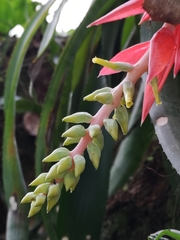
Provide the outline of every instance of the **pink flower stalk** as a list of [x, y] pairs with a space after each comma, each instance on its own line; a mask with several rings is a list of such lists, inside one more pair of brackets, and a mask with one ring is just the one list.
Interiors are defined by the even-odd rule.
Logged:
[[[176, 26], [169, 24], [165, 23], [161, 29], [156, 32], [150, 41], [135, 45], [127, 49], [122, 51], [113, 57], [109, 62], [126, 62], [134, 65], [138, 64], [138, 62], [148, 51], [148, 56], [147, 71], [148, 73], [145, 86], [144, 95], [142, 115], [142, 124], [145, 119], [151, 107], [155, 100], [155, 94], [153, 93], [153, 89], [151, 85], [152, 80], [156, 78], [158, 90], [159, 91], [161, 90], [168, 75], [174, 63], [174, 75], [175, 77], [180, 68], [180, 60], [178, 57], [180, 53], [180, 24]], [[90, 24], [89, 26], [92, 26], [121, 19], [138, 14], [143, 13], [140, 23], [145, 21], [150, 20], [150, 16], [143, 8], [144, 0], [130, 0], [99, 19]], [[100, 72], [99, 76], [113, 74], [119, 72], [114, 70], [105, 67], [104, 66]]]

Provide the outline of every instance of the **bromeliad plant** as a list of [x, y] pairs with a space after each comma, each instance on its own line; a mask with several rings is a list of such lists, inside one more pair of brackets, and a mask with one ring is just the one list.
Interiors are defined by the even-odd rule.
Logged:
[[[156, 15], [156, 9], [160, 4], [149, 5], [147, 0], [131, 0], [120, 6], [111, 12], [90, 24], [88, 27], [125, 18], [134, 15], [143, 13], [140, 23], [149, 20], [160, 20], [165, 22], [159, 31], [156, 32], [150, 41], [138, 44], [122, 51], [116, 55], [109, 61], [96, 57], [92, 59], [93, 62], [104, 66], [98, 76], [108, 75], [123, 71], [128, 73], [122, 82], [114, 88], [106, 87], [95, 91], [83, 98], [87, 101], [98, 101], [103, 105], [94, 116], [86, 112], [79, 112], [63, 118], [64, 122], [72, 123], [76, 124], [62, 134], [65, 139], [63, 146], [55, 150], [49, 155], [43, 159], [43, 162], [55, 162], [48, 172], [40, 174], [29, 186], [36, 186], [35, 190], [25, 195], [21, 202], [24, 203], [31, 203], [30, 211], [28, 216], [30, 217], [37, 213], [47, 199], [47, 212], [49, 212], [58, 201], [60, 197], [63, 184], [66, 190], [72, 192], [75, 188], [85, 167], [86, 161], [84, 157], [84, 152], [87, 148], [88, 155], [95, 169], [98, 169], [104, 139], [101, 129], [103, 125], [113, 139], [117, 141], [118, 135], [118, 123], [121, 128], [124, 135], [128, 130], [128, 114], [127, 109], [133, 105], [133, 97], [135, 85], [142, 75], [147, 72], [147, 77], [144, 90], [144, 97], [142, 113], [142, 123], [143, 123], [155, 101], [157, 105], [162, 104], [158, 93], [162, 88], [171, 69], [174, 63], [174, 77], [180, 69], [180, 62], [178, 58], [180, 50], [179, 40], [180, 36], [180, 27], [175, 19], [168, 19], [166, 13], [158, 19]], [[66, 148], [67, 145], [77, 143], [76, 147], [71, 151]]]

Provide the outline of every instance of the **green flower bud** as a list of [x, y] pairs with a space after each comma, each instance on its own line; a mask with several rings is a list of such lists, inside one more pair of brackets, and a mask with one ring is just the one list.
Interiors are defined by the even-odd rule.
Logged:
[[60, 194], [52, 198], [50, 197], [51, 198], [47, 198], [47, 206], [46, 211], [47, 213], [55, 206], [59, 199], [61, 195], [61, 191], [58, 193]]
[[163, 103], [161, 101], [160, 98], [158, 86], [158, 81], [157, 77], [155, 77], [151, 80], [150, 84], [152, 88], [154, 97], [155, 99], [156, 105], [159, 105]]
[[35, 192], [28, 192], [23, 198], [21, 201], [21, 203], [29, 203], [35, 200], [36, 198], [36, 194], [33, 193]]
[[93, 124], [95, 125], [90, 125], [88, 129], [90, 137], [93, 138], [97, 136], [100, 132], [101, 131], [101, 127], [97, 124]]
[[125, 62], [111, 62], [100, 58], [94, 57], [92, 60], [92, 62], [98, 64], [102, 66], [107, 67], [116, 71], [123, 71], [127, 72], [132, 71], [134, 67], [132, 67], [134, 66], [130, 64]]
[[46, 199], [46, 195], [42, 193], [41, 193], [37, 195], [36, 198], [35, 203], [35, 207], [41, 206], [40, 207], [44, 204], [44, 203]]
[[72, 127], [62, 134], [62, 137], [66, 137], [77, 138], [84, 137], [86, 134], [86, 129], [81, 125], [76, 125]]
[[70, 145], [71, 144], [78, 143], [80, 141], [81, 137], [79, 138], [75, 138], [67, 137], [64, 142], [63, 145], [64, 146]]
[[72, 185], [70, 189], [70, 193], [72, 193], [77, 185], [79, 181], [80, 177], [79, 175], [76, 179], [76, 180], [73, 185]]
[[41, 210], [41, 206], [36, 206], [36, 201], [32, 201], [30, 206], [30, 210], [28, 216], [29, 219], [31, 217], [40, 211]]
[[47, 171], [46, 173], [42, 173], [34, 180], [28, 185], [30, 186], [37, 186], [45, 182], [46, 182]]
[[66, 148], [65, 147], [61, 147], [55, 150], [49, 155], [45, 158], [44, 157], [43, 162], [54, 162], [58, 161], [62, 158], [66, 157], [70, 155], [70, 151]]
[[76, 155], [73, 157], [74, 163], [74, 171], [75, 177], [81, 176], [79, 175], [84, 171], [86, 162], [85, 158], [81, 155]]
[[115, 108], [113, 119], [116, 119], [118, 122], [124, 135], [126, 135], [128, 131], [128, 126], [129, 118], [128, 113], [126, 107], [122, 106], [119, 106], [116, 110]]
[[92, 143], [93, 143], [98, 146], [100, 150], [102, 150], [104, 145], [104, 137], [101, 131], [97, 136], [92, 139]]
[[107, 131], [116, 142], [118, 138], [118, 125], [116, 121], [117, 120], [111, 119], [105, 119], [103, 120], [104, 126]]
[[53, 181], [51, 180], [56, 179], [63, 178], [65, 174], [65, 173], [60, 174], [59, 172], [58, 174], [58, 170], [59, 162], [55, 164], [49, 169], [49, 173], [48, 171], [46, 178], [46, 181]]
[[38, 185], [34, 191], [34, 194], [38, 194], [42, 193], [47, 194], [50, 184], [51, 183], [42, 183], [44, 184], [40, 184], [39, 187]]
[[92, 115], [86, 112], [77, 112], [79, 113], [74, 113], [74, 114], [67, 116], [66, 117], [61, 120], [65, 122], [76, 123], [90, 123], [93, 117]]
[[47, 196], [47, 198], [53, 198], [59, 196], [63, 185], [63, 183], [58, 183], [50, 185]]
[[100, 93], [106, 93], [111, 92], [111, 88], [109, 87], [106, 87], [99, 89], [88, 95], [83, 98], [84, 102], [85, 100], [88, 101], [96, 101], [95, 96]]
[[132, 100], [134, 93], [134, 85], [131, 81], [127, 80], [123, 83], [123, 91], [125, 99], [126, 107], [129, 108], [133, 105], [133, 101]]
[[65, 177], [64, 178], [64, 183], [66, 191], [70, 190], [77, 182], [78, 178], [76, 177], [75, 176], [73, 171], [66, 173]]
[[87, 151], [90, 159], [93, 164], [93, 165], [95, 168], [96, 169], [98, 168], [100, 160], [101, 152], [100, 148], [96, 145], [93, 143], [89, 143], [87, 147]]
[[112, 104], [114, 100], [113, 97], [112, 93], [110, 92], [106, 92], [108, 93], [100, 93], [95, 96], [95, 100], [96, 100], [101, 103], [104, 104]]
[[72, 164], [72, 159], [69, 155], [68, 157], [63, 158], [59, 161], [57, 171], [58, 175], [60, 173], [62, 173], [66, 171], [70, 168], [71, 168]]

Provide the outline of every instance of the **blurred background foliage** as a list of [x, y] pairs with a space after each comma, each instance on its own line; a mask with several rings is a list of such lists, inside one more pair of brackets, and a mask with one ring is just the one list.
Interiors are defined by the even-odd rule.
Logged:
[[[134, 106], [130, 111], [129, 133], [124, 137], [120, 131], [118, 141], [114, 142], [106, 132], [102, 130], [105, 137], [105, 145], [103, 150], [99, 169], [95, 171], [87, 157], [87, 163], [86, 168], [76, 189], [72, 194], [63, 192], [60, 200], [56, 207], [48, 214], [43, 210], [31, 219], [27, 219], [28, 206], [19, 204], [22, 198], [27, 191], [27, 186], [38, 174], [49, 169], [50, 164], [42, 164], [42, 159], [56, 148], [62, 145], [61, 135], [69, 126], [61, 121], [64, 116], [79, 111], [87, 111], [94, 115], [101, 105], [95, 102], [91, 103], [82, 101], [83, 97], [98, 88], [106, 86], [115, 87], [124, 77], [123, 73], [97, 78], [100, 67], [92, 64], [91, 60], [95, 55], [108, 60], [119, 51], [138, 42], [146, 36], [145, 31], [152, 34], [153, 30], [151, 23], [144, 25], [145, 30], [137, 25], [139, 18], [134, 17], [96, 27], [86, 28], [88, 24], [124, 2], [123, 0], [94, 0], [92, 5], [85, 17], [77, 29], [63, 36], [55, 31], [56, 25], [64, 5], [67, 1], [62, 1], [55, 13], [52, 22], [48, 25], [46, 18], [49, 9], [55, 0], [49, 0], [47, 4], [42, 6], [39, 11], [34, 11], [37, 3], [33, 3], [29, 0], [1, 0], [0, 15], [0, 115], [1, 153], [0, 212], [0, 239], [15, 240], [25, 239], [34, 240], [46, 239], [57, 240], [61, 239], [80, 240], [90, 240], [146, 239], [149, 234], [160, 229], [169, 228], [179, 228], [179, 178], [175, 171], [167, 160], [154, 133], [154, 127], [149, 118], [140, 126], [143, 85], [140, 80], [136, 87]], [[9, 31], [17, 24], [23, 25], [25, 31], [20, 39], [9, 36]]]

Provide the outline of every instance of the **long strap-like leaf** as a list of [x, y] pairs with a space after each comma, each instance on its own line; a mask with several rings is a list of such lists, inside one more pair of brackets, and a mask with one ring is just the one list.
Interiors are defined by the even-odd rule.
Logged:
[[25, 206], [19, 206], [19, 203], [24, 194], [26, 190], [24, 179], [22, 173], [21, 167], [16, 144], [15, 131], [15, 115], [16, 111], [15, 106], [15, 101], [16, 91], [22, 66], [23, 61], [27, 50], [32, 39], [37, 30], [45, 18], [47, 14], [49, 8], [54, 2], [54, 0], [50, 0], [47, 4], [40, 9], [29, 23], [26, 28], [23, 35], [19, 40], [16, 45], [11, 58], [7, 71], [7, 76], [5, 82], [5, 86], [4, 99], [5, 103], [4, 107], [5, 121], [4, 131], [3, 146], [3, 180], [6, 200], [9, 204], [9, 210], [7, 226], [7, 240], [14, 240], [27, 239], [27, 224]]

